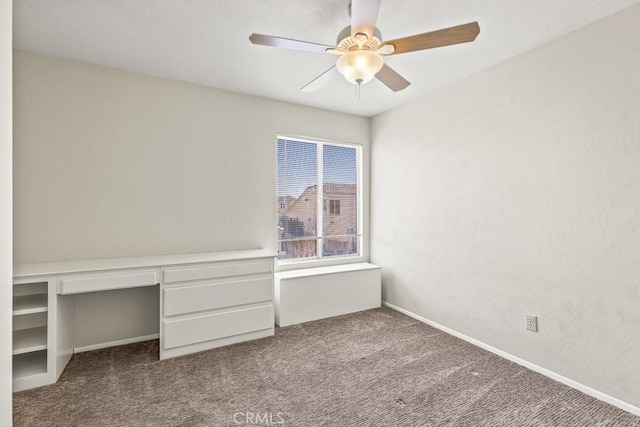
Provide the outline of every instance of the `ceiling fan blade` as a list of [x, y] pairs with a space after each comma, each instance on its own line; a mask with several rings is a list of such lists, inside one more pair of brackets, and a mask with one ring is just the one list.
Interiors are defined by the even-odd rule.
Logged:
[[405, 79], [399, 74], [394, 70], [386, 64], [384, 64], [381, 70], [377, 73], [375, 77], [393, 91], [396, 92], [404, 89], [410, 85], [411, 83]]
[[269, 46], [290, 49], [312, 52], [325, 53], [328, 49], [335, 48], [335, 46], [325, 45], [309, 42], [308, 42], [261, 34], [252, 33], [249, 38], [253, 44]]
[[306, 92], [312, 92], [316, 91], [325, 85], [336, 76], [340, 74], [339, 73], [336, 67], [337, 66], [333, 66], [327, 70], [310, 82], [300, 89], [301, 91]]
[[474, 41], [480, 32], [479, 26], [477, 22], [474, 22], [435, 31], [393, 40], [385, 42], [383, 45], [391, 44], [395, 46], [395, 50], [389, 55], [394, 55], [409, 52], [458, 44]]
[[351, 0], [351, 35], [352, 37], [359, 33], [364, 33], [369, 37], [373, 36], [381, 1], [381, 0]]

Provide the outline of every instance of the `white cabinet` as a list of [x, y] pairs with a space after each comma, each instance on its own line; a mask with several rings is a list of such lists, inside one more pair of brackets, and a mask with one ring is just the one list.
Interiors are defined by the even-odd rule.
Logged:
[[[80, 294], [160, 285], [160, 315], [158, 320], [160, 333], [160, 358], [164, 359], [235, 343], [274, 335], [273, 281], [275, 253], [257, 248], [252, 250], [113, 259], [72, 261], [56, 263], [22, 264], [14, 266], [13, 327], [13, 388], [17, 391], [55, 383], [72, 356], [74, 349], [74, 302], [80, 301]], [[113, 345], [119, 341], [112, 341], [98, 345], [102, 347]]]
[[163, 322], [163, 330], [164, 336], [163, 349], [172, 349], [201, 343], [210, 342], [213, 347], [217, 346], [215, 341], [223, 338], [238, 337], [248, 333], [265, 330], [269, 335], [273, 335], [273, 309], [271, 304], [264, 304], [260, 306], [186, 317], [173, 320], [168, 319]]
[[56, 292], [56, 278], [41, 278], [30, 280], [15, 280], [13, 287], [13, 344], [12, 348], [13, 362], [13, 391], [19, 391], [54, 383], [71, 357], [71, 348], [63, 349], [64, 338], [59, 342], [57, 338], [69, 333], [68, 324], [62, 321], [60, 325], [57, 317]]
[[379, 266], [368, 263], [355, 263], [342, 265], [320, 267], [300, 270], [280, 272], [275, 275], [275, 323], [282, 327], [315, 320], [381, 307], [381, 270]]
[[188, 267], [164, 268], [162, 272], [163, 283], [167, 284], [205, 279], [210, 279], [258, 274], [264, 273], [269, 274], [273, 272], [273, 258], [267, 259], [252, 259], [228, 262], [220, 262]]
[[163, 268], [161, 274], [161, 303], [160, 358], [164, 359], [243, 341], [274, 335], [273, 286], [273, 257], [259, 259], [246, 259], [202, 264], [183, 267], [171, 267]]
[[263, 302], [271, 302], [273, 295], [273, 285], [271, 277], [260, 277], [234, 281], [226, 281], [222, 282], [187, 286], [171, 287], [163, 289], [164, 316], [172, 316], [247, 304]]

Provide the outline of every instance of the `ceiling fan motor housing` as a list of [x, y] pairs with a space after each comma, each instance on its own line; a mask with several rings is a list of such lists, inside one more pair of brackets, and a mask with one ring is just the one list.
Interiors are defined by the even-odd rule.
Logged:
[[[351, 50], [358, 49], [358, 41], [351, 37], [351, 26], [348, 26], [339, 32], [336, 43], [338, 47], [348, 51]], [[369, 38], [364, 42], [362, 47], [366, 50], [374, 50], [378, 49], [381, 44], [382, 36], [380, 30], [375, 26], [373, 37]]]

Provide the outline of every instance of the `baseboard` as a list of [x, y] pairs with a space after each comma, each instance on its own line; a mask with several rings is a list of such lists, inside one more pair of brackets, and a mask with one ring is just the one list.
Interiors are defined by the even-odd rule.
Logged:
[[140, 342], [147, 341], [159, 338], [159, 333], [148, 335], [107, 342], [95, 344], [84, 346], [74, 348], [74, 353], [78, 353], [96, 350], [105, 348], [118, 346]]
[[534, 364], [518, 357], [475, 339], [423, 317], [385, 301], [382, 301], [383, 305], [433, 327], [463, 340], [520, 365], [584, 393], [595, 398], [610, 404], [640, 417], [640, 408], [568, 378], [540, 366]]

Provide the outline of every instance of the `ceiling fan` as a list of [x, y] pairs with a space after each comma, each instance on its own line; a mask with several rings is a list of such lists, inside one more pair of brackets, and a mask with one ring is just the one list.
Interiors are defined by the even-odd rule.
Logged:
[[335, 65], [300, 89], [306, 92], [316, 91], [340, 73], [350, 82], [359, 85], [369, 82], [375, 77], [395, 92], [405, 89], [410, 83], [385, 63], [382, 56], [386, 56], [470, 42], [475, 40], [480, 31], [479, 24], [475, 22], [383, 42], [382, 37], [376, 23], [381, 0], [352, 0], [349, 6], [351, 25], [344, 28], [338, 35], [336, 46], [327, 45], [255, 33], [248, 38], [254, 44], [313, 52], [326, 53], [339, 55]]

